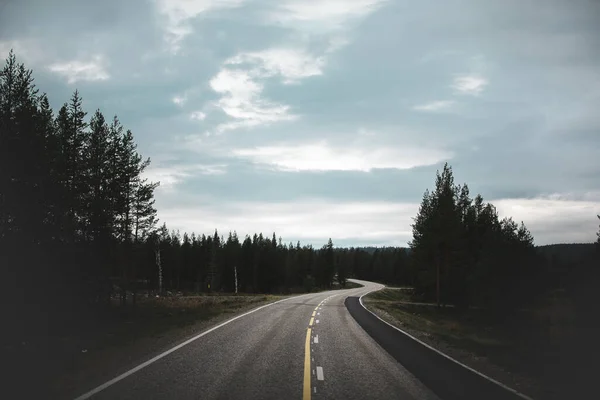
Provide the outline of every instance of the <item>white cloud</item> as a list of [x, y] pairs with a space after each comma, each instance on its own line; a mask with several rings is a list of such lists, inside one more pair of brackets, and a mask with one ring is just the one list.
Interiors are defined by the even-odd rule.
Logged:
[[[214, 129], [217, 134], [225, 131], [258, 126], [275, 122], [296, 120], [298, 116], [290, 112], [290, 106], [274, 103], [262, 97], [264, 79], [280, 76], [284, 84], [297, 84], [302, 79], [322, 75], [325, 62], [325, 56], [347, 45], [349, 41], [339, 33], [327, 38], [329, 42], [322, 55], [314, 55], [303, 49], [278, 47], [251, 52], [242, 52], [226, 60], [222, 69], [210, 82], [211, 89], [223, 96], [215, 104], [234, 120], [222, 123]], [[334, 23], [340, 26], [354, 17], [364, 16], [376, 9], [383, 2], [379, 0], [329, 0], [314, 2], [299, 2], [294, 0], [279, 4], [277, 8], [269, 14], [270, 21], [285, 22], [285, 27], [291, 27], [292, 22], [304, 22], [311, 21], [326, 27], [332, 27]], [[316, 33], [312, 30], [309, 34]]]
[[244, 52], [230, 58], [224, 62], [224, 67], [210, 82], [211, 89], [223, 96], [215, 103], [217, 107], [235, 120], [217, 125], [215, 130], [217, 134], [232, 130], [257, 126], [280, 121], [289, 121], [297, 119], [297, 115], [291, 113], [288, 105], [274, 103], [262, 97], [264, 86], [262, 82], [269, 77], [281, 76], [284, 84], [294, 84], [305, 78], [321, 75], [324, 62], [323, 57], [316, 57], [303, 50], [288, 48], [271, 48], [255, 52]]
[[449, 108], [456, 103], [454, 101], [444, 100], [441, 101], [435, 101], [428, 103], [414, 106], [412, 109], [418, 111], [429, 111], [431, 112], [444, 110]]
[[195, 111], [190, 114], [190, 118], [194, 120], [196, 120], [203, 121], [206, 117], [207, 116], [204, 112], [200, 111]]
[[172, 102], [177, 105], [180, 106], [184, 105], [186, 101], [187, 100], [185, 97], [186, 96], [175, 96], [172, 98]]
[[166, 39], [173, 52], [177, 52], [180, 47], [180, 42], [187, 36], [193, 32], [190, 22], [200, 14], [215, 10], [235, 8], [240, 7], [246, 0], [156, 0], [157, 11], [165, 18], [163, 24], [163, 28], [166, 32]]
[[497, 207], [498, 213], [502, 216], [512, 217], [517, 222], [523, 221], [532, 233], [535, 239], [536, 245], [541, 245], [557, 243], [580, 243], [591, 242], [595, 240], [598, 227], [598, 220], [596, 215], [600, 214], [600, 198], [597, 194], [593, 196], [586, 196], [581, 200], [573, 200], [573, 196], [556, 194], [544, 198], [524, 199], [503, 199], [490, 201]]
[[255, 81], [247, 71], [240, 70], [222, 69], [210, 82], [211, 89], [223, 96], [215, 103], [220, 109], [235, 120], [217, 126], [217, 133], [242, 127], [248, 127], [280, 121], [289, 121], [298, 117], [289, 113], [289, 106], [277, 104], [271, 102], [261, 97], [263, 86], [261, 83]]
[[11, 49], [13, 50], [19, 62], [26, 62], [30, 68], [32, 64], [39, 64], [44, 62], [47, 58], [43, 47], [39, 43], [31, 39], [21, 38], [17, 40], [0, 41], [0, 57], [3, 62], [8, 56]]
[[465, 76], [460, 76], [455, 78], [451, 87], [460, 93], [472, 95], [479, 95], [484, 89], [488, 85], [488, 81], [484, 78], [480, 76], [474, 75], [467, 75]]
[[224, 62], [228, 65], [236, 65], [248, 63], [258, 65], [249, 71], [252, 76], [264, 78], [279, 75], [284, 78], [284, 83], [295, 83], [300, 79], [318, 75], [322, 75], [322, 70], [324, 63], [324, 57], [316, 57], [302, 50], [287, 48], [270, 48], [262, 51], [243, 53], [237, 55]]
[[[194, 85], [181, 92], [174, 95], [171, 99], [173, 103], [180, 107], [182, 107], [189, 103], [193, 102], [202, 96], [203, 89], [198, 85]], [[172, 74], [174, 72], [169, 70], [168, 74]]]
[[187, 178], [197, 175], [218, 175], [225, 174], [227, 166], [222, 164], [194, 164], [192, 165], [182, 165], [158, 167], [151, 167], [144, 171], [144, 178], [146, 178], [153, 182], [160, 182], [159, 191], [172, 191], [179, 184]]
[[48, 67], [50, 71], [66, 77], [69, 84], [75, 83], [79, 81], [101, 81], [109, 79], [110, 76], [106, 69], [106, 63], [103, 57], [98, 55], [92, 57], [92, 59], [87, 61], [81, 60], [74, 60], [66, 62], [62, 62], [52, 64]]
[[270, 22], [287, 26], [293, 26], [315, 30], [322, 30], [329, 31], [341, 28], [352, 19], [363, 17], [371, 13], [380, 7], [386, 0], [287, 0], [281, 2], [277, 8], [268, 14], [268, 18]]
[[311, 144], [297, 145], [268, 146], [233, 150], [234, 156], [248, 159], [256, 163], [270, 165], [280, 170], [291, 171], [367, 171], [380, 168], [409, 169], [417, 166], [430, 165], [451, 158], [451, 153], [442, 150], [403, 146], [395, 148], [387, 146], [375, 148], [362, 145], [346, 146], [332, 146], [323, 141]]
[[301, 201], [284, 203], [221, 202], [217, 203], [209, 200], [199, 201], [196, 207], [184, 207], [160, 208], [159, 217], [163, 220], [169, 221], [169, 227], [183, 231], [201, 233], [210, 233], [216, 228], [222, 233], [235, 230], [241, 236], [262, 232], [266, 235], [270, 235], [274, 232], [286, 242], [300, 240], [304, 242], [325, 243], [330, 237], [334, 240], [353, 240], [365, 245], [372, 244], [403, 245], [413, 236], [410, 225], [418, 210], [418, 204], [408, 203], [395, 203], [379, 201], [369, 202], [341, 202], [337, 200], [305, 199]]

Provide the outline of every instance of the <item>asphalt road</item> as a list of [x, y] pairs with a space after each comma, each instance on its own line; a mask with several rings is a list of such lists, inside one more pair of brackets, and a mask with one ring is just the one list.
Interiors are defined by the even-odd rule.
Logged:
[[304, 295], [276, 303], [242, 316], [207, 333], [197, 339], [128, 375], [107, 384], [94, 394], [84, 394], [79, 398], [108, 399], [311, 399], [435, 399], [439, 398], [382, 348], [363, 330], [349, 313], [343, 301], [349, 296], [359, 296], [382, 285], [365, 282], [363, 288], [331, 291]]

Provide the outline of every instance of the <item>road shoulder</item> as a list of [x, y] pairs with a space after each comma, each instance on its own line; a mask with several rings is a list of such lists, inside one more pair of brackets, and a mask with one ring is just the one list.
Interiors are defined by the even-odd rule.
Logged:
[[358, 297], [348, 297], [345, 303], [351, 315], [358, 323], [376, 342], [429, 388], [442, 398], [447, 399], [520, 399], [524, 398], [482, 377], [470, 370], [445, 357], [384, 322], [361, 305]]

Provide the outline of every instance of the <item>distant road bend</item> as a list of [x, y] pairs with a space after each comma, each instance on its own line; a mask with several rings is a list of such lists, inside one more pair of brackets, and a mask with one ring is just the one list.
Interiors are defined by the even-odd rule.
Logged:
[[[307, 294], [285, 299], [256, 309], [226, 321], [151, 359], [80, 396], [76, 400], [93, 399], [347, 399], [438, 399], [465, 398], [516, 399], [524, 397], [499, 386], [436, 353], [379, 320], [360, 305], [358, 297], [384, 286], [364, 281], [355, 281], [365, 286], [360, 288]], [[404, 363], [403, 353], [414, 360]], [[431, 376], [423, 376], [430, 366]], [[415, 368], [415, 373], [409, 372], [408, 368]]]

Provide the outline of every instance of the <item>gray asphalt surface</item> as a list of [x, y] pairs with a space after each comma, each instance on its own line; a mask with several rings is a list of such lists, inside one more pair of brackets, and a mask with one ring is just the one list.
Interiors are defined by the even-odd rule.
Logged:
[[[311, 399], [438, 399], [435, 395], [376, 343], [357, 323], [350, 315], [343, 302], [349, 296], [359, 296], [382, 285], [362, 281], [365, 286], [357, 289], [340, 290], [304, 295], [272, 305], [240, 318], [213, 331], [104, 389], [90, 398], [100, 399], [303, 399], [306, 334], [310, 318], [317, 305], [327, 299], [317, 311], [311, 337]], [[323, 380], [318, 380], [317, 367], [321, 367]]]

